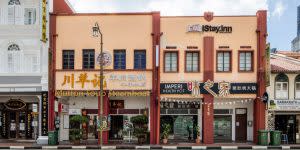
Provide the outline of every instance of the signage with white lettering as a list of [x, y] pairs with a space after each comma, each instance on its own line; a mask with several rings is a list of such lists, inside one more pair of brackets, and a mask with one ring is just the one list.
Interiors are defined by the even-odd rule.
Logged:
[[[214, 96], [222, 96], [222, 97], [226, 96], [230, 94], [255, 94], [257, 90], [257, 84], [255, 83], [235, 83], [223, 82], [215, 83], [211, 81], [212, 82], [198, 83], [196, 84], [199, 85], [199, 89], [196, 88], [196, 90], [200, 91], [199, 94], [214, 94]], [[160, 93], [163, 94], [191, 94], [194, 92], [195, 88], [193, 88], [193, 82], [189, 82], [185, 83], [161, 83], [160, 86]]]
[[195, 24], [193, 25], [188, 25], [187, 30], [187, 32], [208, 32], [223, 33], [232, 33], [232, 28], [231, 26], [219, 25], [207, 25]]

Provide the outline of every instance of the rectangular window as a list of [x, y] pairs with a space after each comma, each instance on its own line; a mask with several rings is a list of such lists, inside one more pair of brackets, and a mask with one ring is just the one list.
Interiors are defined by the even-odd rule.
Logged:
[[222, 72], [226, 72], [231, 71], [231, 52], [227, 51], [223, 51], [221, 52], [217, 52], [217, 71]]
[[185, 65], [186, 72], [199, 72], [199, 52], [186, 52]]
[[82, 57], [83, 59], [83, 69], [94, 69], [95, 63], [95, 51], [92, 49], [85, 49], [84, 48]]
[[114, 69], [126, 69], [126, 51], [124, 50], [114, 50]]
[[135, 50], [134, 53], [134, 69], [146, 69], [146, 50]]
[[295, 97], [296, 99], [300, 99], [300, 82], [296, 82], [295, 85]]
[[34, 8], [25, 8], [24, 15], [24, 24], [26, 25], [30, 25], [35, 24], [36, 20], [36, 9]]
[[240, 52], [239, 55], [239, 71], [253, 71], [252, 60], [253, 56], [253, 52]]
[[74, 69], [74, 50], [63, 50], [63, 54], [62, 52], [63, 58], [63, 69]]
[[276, 88], [275, 86], [276, 90], [275, 88], [276, 92], [275, 90], [276, 95], [275, 95], [277, 99], [288, 99], [288, 82], [276, 82]]
[[165, 52], [164, 61], [165, 61], [164, 64], [164, 71], [167, 72], [177, 72], [178, 70], [178, 52]]

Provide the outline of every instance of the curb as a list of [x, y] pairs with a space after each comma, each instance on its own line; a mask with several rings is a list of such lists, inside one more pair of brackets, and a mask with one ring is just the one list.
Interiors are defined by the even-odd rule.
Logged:
[[198, 149], [196, 150], [205, 149], [215, 149], [213, 150], [220, 149], [224, 150], [243, 149], [245, 150], [248, 149], [262, 150], [269, 149], [280, 149], [284, 150], [289, 149], [300, 149], [300, 146], [252, 146], [180, 146], [162, 145], [164, 146], [158, 145], [151, 145], [153, 146], [147, 145], [136, 145], [138, 146], [132, 145], [127, 145], [107, 146], [103, 146], [101, 147], [96, 145], [80, 146], [73, 146], [69, 145], [71, 146], [4, 146], [0, 147], [0, 149], [16, 149], [14, 150], [23, 149], [49, 149], [47, 150], [56, 149], [78, 149], [76, 150], [83, 149], [107, 149], [105, 150], [114, 149], [138, 149], [142, 150], [151, 149], [165, 149], [170, 150], [179, 149], [183, 150], [184, 149]]

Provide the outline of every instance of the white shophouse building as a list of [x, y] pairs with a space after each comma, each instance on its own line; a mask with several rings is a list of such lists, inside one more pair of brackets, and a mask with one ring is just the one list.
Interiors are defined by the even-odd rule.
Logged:
[[48, 39], [46, 39], [48, 36], [48, 11], [47, 0], [0, 0], [0, 83], [0, 138], [9, 139], [36, 139], [47, 134], [47, 130], [46, 126], [42, 127], [42, 115], [48, 115], [42, 113], [42, 98], [47, 102], [48, 80]]

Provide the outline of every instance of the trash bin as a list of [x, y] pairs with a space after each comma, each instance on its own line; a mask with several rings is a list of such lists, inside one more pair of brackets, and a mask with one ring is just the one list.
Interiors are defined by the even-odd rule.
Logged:
[[48, 131], [48, 144], [51, 145], [57, 145], [58, 143], [58, 132], [56, 131]]
[[268, 145], [268, 131], [266, 130], [259, 130], [258, 133], [258, 145]]
[[274, 131], [270, 131], [270, 145], [277, 146], [281, 144], [281, 131], [276, 130]]

